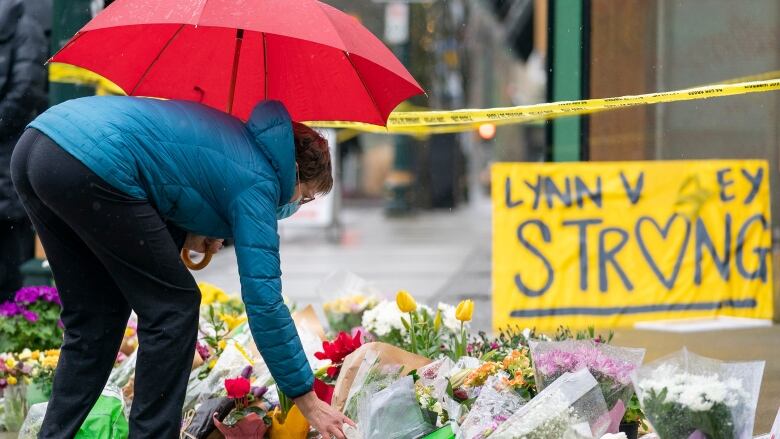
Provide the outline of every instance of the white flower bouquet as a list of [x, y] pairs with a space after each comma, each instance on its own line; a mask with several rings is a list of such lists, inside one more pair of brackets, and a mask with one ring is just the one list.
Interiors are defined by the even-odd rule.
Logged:
[[664, 439], [704, 438], [709, 439], [740, 439], [752, 437], [754, 418], [764, 366], [764, 362], [727, 363], [693, 354], [684, 349], [679, 352], [644, 366], [636, 372], [632, 378], [643, 410], [656, 432]]

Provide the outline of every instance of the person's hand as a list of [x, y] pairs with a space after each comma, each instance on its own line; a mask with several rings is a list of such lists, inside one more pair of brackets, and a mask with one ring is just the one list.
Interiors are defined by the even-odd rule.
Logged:
[[200, 253], [205, 253], [207, 249], [209, 253], [215, 254], [222, 248], [224, 240], [223, 239], [211, 238], [199, 235], [188, 233], [183, 248]]
[[322, 435], [323, 439], [330, 439], [334, 438], [341, 439], [347, 439], [341, 428], [344, 423], [355, 427], [355, 423], [340, 412], [326, 403], [318, 399], [313, 391], [294, 399], [295, 403], [314, 429]]

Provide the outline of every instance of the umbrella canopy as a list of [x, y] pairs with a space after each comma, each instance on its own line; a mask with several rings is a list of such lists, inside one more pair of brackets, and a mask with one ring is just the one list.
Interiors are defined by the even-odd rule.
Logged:
[[281, 100], [296, 121], [329, 120], [356, 121], [385, 126], [389, 112], [404, 100], [424, 91], [388, 48], [354, 18], [328, 5], [315, 0], [118, 0], [82, 28], [51, 61], [78, 65], [108, 78], [130, 95], [196, 101], [246, 120], [255, 104], [264, 99]]

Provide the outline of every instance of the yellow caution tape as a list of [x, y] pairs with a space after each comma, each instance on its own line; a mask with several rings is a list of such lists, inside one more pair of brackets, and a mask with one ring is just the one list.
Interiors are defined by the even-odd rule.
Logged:
[[311, 126], [326, 128], [349, 128], [372, 132], [399, 133], [415, 133], [428, 127], [438, 128], [427, 132], [446, 131], [460, 129], [472, 130], [482, 124], [491, 123], [495, 124], [520, 123], [566, 116], [589, 114], [602, 111], [646, 105], [704, 99], [753, 93], [780, 90], [780, 80], [773, 79], [743, 82], [731, 84], [724, 83], [666, 92], [598, 99], [556, 102], [522, 106], [487, 109], [470, 109], [447, 111], [432, 111], [396, 112], [391, 114], [388, 121], [387, 128], [352, 122], [310, 122]]
[[[696, 100], [780, 90], [780, 80], [776, 79], [780, 75], [780, 71], [773, 71], [715, 84], [665, 92], [573, 101], [564, 101], [521, 106], [484, 109], [468, 109], [445, 111], [423, 111], [416, 107], [414, 111], [398, 111], [391, 113], [386, 127], [357, 122], [327, 121], [317, 121], [307, 122], [309, 126], [321, 128], [336, 128], [353, 130], [359, 132], [390, 134], [407, 134], [421, 136], [445, 133], [454, 133], [475, 130], [484, 124], [502, 125], [535, 122], [560, 117], [581, 115], [636, 106]], [[49, 81], [95, 85], [98, 89], [98, 94], [125, 94], [123, 90], [111, 81], [93, 72], [67, 64], [50, 63]], [[340, 138], [345, 139], [352, 137], [355, 133], [343, 133]], [[401, 109], [410, 108], [409, 104], [402, 104]]]

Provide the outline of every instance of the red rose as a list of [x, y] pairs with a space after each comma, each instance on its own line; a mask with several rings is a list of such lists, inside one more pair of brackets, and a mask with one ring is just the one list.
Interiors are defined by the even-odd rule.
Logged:
[[250, 382], [247, 378], [239, 377], [234, 379], [226, 379], [224, 383], [229, 398], [238, 399], [245, 398], [249, 392], [251, 387]]

